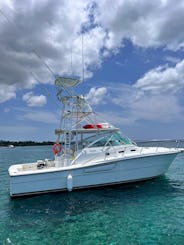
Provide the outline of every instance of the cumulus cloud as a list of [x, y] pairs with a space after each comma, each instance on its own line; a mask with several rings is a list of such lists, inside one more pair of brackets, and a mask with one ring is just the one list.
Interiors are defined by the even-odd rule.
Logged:
[[[110, 31], [108, 33], [108, 38], [106, 41], [106, 47], [109, 48], [115, 48], [115, 49], [119, 46], [121, 46], [124, 38], [129, 39], [136, 45], [143, 47], [153, 47], [164, 46], [169, 49], [176, 50], [184, 47], [184, 33], [183, 29], [184, 15], [182, 14], [184, 10], [184, 5], [182, 1], [173, 2], [172, 0], [167, 0], [165, 1], [161, 0], [149, 1], [145, 0], [141, 1], [138, 0], [128, 1], [121, 0], [117, 1], [107, 1], [103, 0], [98, 2], [98, 10], [96, 13], [96, 19], [97, 23], [101, 23], [103, 27]], [[109, 15], [109, 8], [111, 13]]]
[[143, 77], [138, 80], [134, 86], [134, 87], [139, 89], [144, 92], [148, 92], [154, 94], [158, 94], [166, 92], [167, 93], [169, 92], [174, 93], [184, 88], [184, 60], [182, 60], [175, 65], [175, 67], [158, 67], [155, 69], [151, 70], [144, 75]]
[[4, 102], [11, 99], [16, 98], [16, 90], [14, 86], [10, 85], [9, 86], [5, 84], [0, 84], [0, 103]]
[[104, 97], [106, 96], [107, 92], [107, 88], [103, 87], [98, 88], [92, 87], [94, 88], [91, 88], [89, 92], [85, 97], [88, 101], [89, 103], [93, 105], [97, 105], [101, 103], [103, 104], [104, 102]]
[[166, 56], [166, 58], [165, 56], [163, 60], [167, 62], [175, 64], [181, 61], [180, 60], [180, 59], [174, 56]]
[[[39, 78], [39, 82], [44, 83], [53, 83], [54, 75], [60, 74], [67, 75], [73, 74], [80, 76], [82, 72], [81, 47], [81, 32], [83, 25], [87, 30], [83, 35], [85, 42], [84, 50], [85, 62], [85, 78], [92, 75], [90, 67], [94, 67], [93, 69], [99, 66], [101, 62], [100, 51], [103, 46], [103, 40], [106, 32], [100, 26], [96, 26], [90, 29], [91, 21], [89, 16], [91, 12], [91, 1], [80, 2], [78, 1], [55, 1], [54, 4], [50, 1], [40, 1], [22, 2], [16, 1], [8, 1], [7, 5], [4, 0], [0, 4], [1, 13], [0, 14], [0, 52], [1, 56], [0, 65], [0, 83], [14, 86], [15, 90], [19, 88], [30, 88], [36, 84], [33, 75], [34, 74]], [[71, 66], [71, 55], [73, 65]]]
[[[115, 123], [116, 119], [119, 125], [129, 125], [133, 123], [137, 122], [141, 120], [154, 121], [165, 123], [169, 123], [177, 121], [184, 121], [184, 110], [181, 103], [182, 97], [179, 89], [171, 89], [168, 85], [168, 90], [163, 89], [165, 84], [167, 89], [167, 84], [166, 80], [164, 84], [160, 84], [160, 89], [155, 91], [155, 86], [150, 83], [149, 90], [144, 90], [144, 86], [137, 86], [129, 84], [116, 84], [116, 87], [110, 84], [108, 88], [108, 100], [111, 100], [112, 105], [116, 106], [116, 110], [110, 112], [110, 122]], [[107, 115], [107, 118], [109, 114], [109, 109]], [[136, 84], [140, 81], [138, 80], [135, 84]], [[174, 81], [173, 84], [174, 87]]]
[[[94, 0], [78, 1], [73, 0], [53, 1], [42, 0], [38, 1], [35, 0], [31, 1], [5, 0], [0, 2], [0, 52], [1, 56], [0, 63], [0, 84], [5, 86], [6, 93], [2, 92], [0, 95], [0, 103], [4, 102], [10, 99], [15, 98], [17, 89], [28, 88], [32, 88], [38, 83], [33, 75], [34, 73], [40, 83], [53, 83], [54, 78], [53, 74], [68, 75], [74, 74], [78, 76], [82, 76], [81, 45], [81, 32], [83, 29], [84, 49], [84, 64], [85, 78], [91, 77], [94, 70], [100, 67], [104, 58], [119, 50], [124, 44], [124, 40], [128, 39], [135, 45], [146, 48], [149, 47], [165, 47], [172, 50], [184, 49], [184, 33], [183, 29], [184, 15], [184, 5], [182, 1], [162, 0], [149, 1], [143, 0], [123, 1], [125, 0], [107, 1], [103, 0], [99, 1]], [[45, 64], [49, 66], [48, 70]]]
[[43, 95], [34, 95], [33, 92], [29, 92], [22, 96], [23, 101], [25, 101], [29, 107], [40, 107], [44, 106], [47, 102], [47, 100], [45, 96]]
[[173, 122], [176, 120], [182, 120], [184, 119], [182, 115], [183, 115], [182, 111], [183, 111], [178, 102], [178, 100], [176, 96], [172, 95], [165, 96], [163, 95], [159, 95], [153, 96], [144, 95], [141, 99], [130, 105], [131, 109], [131, 113], [134, 117], [134, 120], [142, 120], [140, 119], [146, 120], [162, 122]]

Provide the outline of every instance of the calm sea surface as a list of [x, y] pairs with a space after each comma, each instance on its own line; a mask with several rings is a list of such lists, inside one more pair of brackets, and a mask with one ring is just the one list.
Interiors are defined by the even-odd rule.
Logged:
[[122, 245], [147, 244], [180, 245], [184, 244], [184, 154], [179, 154], [165, 175], [154, 180], [129, 185], [77, 191], [69, 193], [45, 194], [44, 195], [20, 198], [11, 200], [9, 196], [9, 182], [7, 170], [9, 166], [15, 163], [29, 162], [45, 158], [53, 158], [52, 153], [51, 146], [36, 146], [32, 147], [0, 148], [0, 244], [27, 245], [53, 245], [57, 244], [68, 245]]

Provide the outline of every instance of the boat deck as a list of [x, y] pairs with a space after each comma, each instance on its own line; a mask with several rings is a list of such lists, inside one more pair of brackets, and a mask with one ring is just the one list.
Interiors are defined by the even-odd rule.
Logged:
[[184, 149], [157, 147], [136, 147], [129, 148], [120, 150], [119, 148], [113, 151], [107, 152], [98, 151], [96, 154], [92, 148], [83, 149], [80, 154], [85, 156], [85, 151], [93, 151], [89, 159], [84, 158], [85, 162], [79, 155], [73, 160], [66, 159], [62, 155], [54, 160], [47, 160], [49, 159], [42, 160], [38, 160], [37, 162], [21, 164], [17, 164], [10, 166], [9, 171], [10, 176], [39, 173], [43, 172], [49, 172], [74, 169], [86, 166], [103, 164], [104, 162], [108, 163], [109, 162], [123, 160], [137, 157], [135, 158], [143, 157], [160, 154], [167, 154], [183, 152]]

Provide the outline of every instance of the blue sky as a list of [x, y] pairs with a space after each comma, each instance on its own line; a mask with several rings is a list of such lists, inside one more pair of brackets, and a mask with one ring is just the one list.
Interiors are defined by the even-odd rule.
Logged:
[[108, 0], [95, 1], [85, 0], [81, 1], [69, 0], [44, 0], [36, 1], [0, 0], [0, 7], [0, 140], [33, 140], [40, 141], [55, 140], [54, 130], [59, 124], [61, 109], [61, 105], [57, 99], [54, 84], [54, 76], [43, 63], [48, 64], [54, 74], [64, 76], [82, 76], [81, 41], [81, 32], [83, 32], [84, 74], [86, 79], [76, 89], [79, 94], [85, 95], [92, 107], [111, 123], [121, 128], [126, 135], [133, 139], [184, 139], [184, 30], [183, 26], [184, 20], [184, 1], [160, 0], [149, 1], [145, 0], [118, 0], [114, 1]]

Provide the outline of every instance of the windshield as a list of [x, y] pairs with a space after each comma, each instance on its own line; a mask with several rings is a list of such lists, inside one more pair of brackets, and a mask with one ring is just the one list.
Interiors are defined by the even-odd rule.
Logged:
[[93, 136], [90, 137], [85, 139], [84, 142], [85, 146], [91, 147], [95, 147], [112, 146], [118, 146], [122, 145], [135, 144], [128, 138], [124, 136], [123, 136], [119, 133], [108, 133], [106, 134], [100, 134]]

